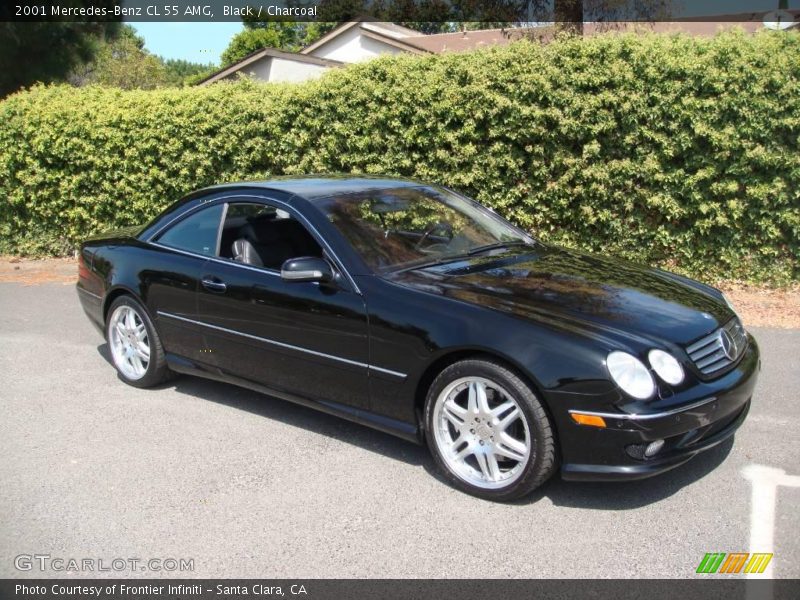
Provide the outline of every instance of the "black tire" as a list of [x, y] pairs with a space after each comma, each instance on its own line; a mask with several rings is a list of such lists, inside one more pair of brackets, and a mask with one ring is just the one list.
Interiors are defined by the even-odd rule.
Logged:
[[[167, 365], [164, 350], [158, 333], [146, 309], [133, 296], [123, 295], [114, 300], [108, 310], [105, 328], [105, 335], [112, 361], [121, 380], [132, 386], [140, 388], [148, 388], [163, 383], [173, 376]], [[120, 307], [126, 307], [134, 311], [145, 328], [150, 351], [150, 359], [142, 376], [138, 377], [132, 377], [117, 363], [118, 359], [112, 347], [112, 340], [111, 329], [114, 319], [112, 318]]]
[[[554, 429], [544, 408], [534, 392], [516, 373], [501, 363], [486, 359], [469, 359], [454, 363], [443, 370], [432, 383], [428, 391], [424, 414], [427, 444], [439, 470], [453, 486], [474, 496], [493, 501], [510, 501], [526, 496], [550, 478], [557, 468]], [[520, 410], [521, 416], [515, 425], [522, 428], [521, 419], [526, 419], [529, 435], [529, 451], [527, 462], [517, 461], [522, 465], [512, 482], [502, 487], [487, 489], [471, 483], [455, 471], [446, 461], [436, 439], [435, 406], [441, 393], [456, 382], [476, 377], [499, 385], [513, 398]]]

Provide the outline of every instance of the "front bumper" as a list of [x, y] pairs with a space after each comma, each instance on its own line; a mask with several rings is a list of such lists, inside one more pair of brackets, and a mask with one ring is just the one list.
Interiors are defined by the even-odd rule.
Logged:
[[[577, 424], [571, 419], [569, 410], [558, 411], [556, 418], [561, 440], [563, 461], [561, 470], [563, 479], [602, 481], [640, 479], [656, 475], [681, 465], [699, 453], [716, 445], [733, 435], [747, 417], [760, 366], [758, 346], [751, 337], [749, 347], [736, 368], [717, 380], [702, 386], [700, 390], [703, 396], [648, 413], [630, 414], [619, 411], [596, 412], [606, 421], [606, 429]], [[650, 458], [643, 457], [643, 447], [656, 440], [664, 440], [663, 448]], [[578, 412], [584, 413], [591, 412], [582, 408]], [[559, 406], [565, 406], [562, 398]]]

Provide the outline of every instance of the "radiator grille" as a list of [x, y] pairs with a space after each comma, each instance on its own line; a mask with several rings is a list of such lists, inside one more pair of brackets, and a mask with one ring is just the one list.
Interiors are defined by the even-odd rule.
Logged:
[[744, 352], [747, 346], [747, 336], [739, 319], [735, 317], [724, 326], [690, 345], [686, 348], [688, 355], [700, 372], [706, 375], [712, 375], [737, 362]]

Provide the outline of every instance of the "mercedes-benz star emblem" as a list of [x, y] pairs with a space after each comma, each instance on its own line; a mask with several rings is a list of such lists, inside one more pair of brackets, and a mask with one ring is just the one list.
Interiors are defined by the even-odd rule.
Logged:
[[732, 361], [736, 358], [737, 352], [737, 348], [735, 342], [730, 335], [726, 330], [722, 330], [719, 336], [720, 344], [723, 352], [728, 359]]

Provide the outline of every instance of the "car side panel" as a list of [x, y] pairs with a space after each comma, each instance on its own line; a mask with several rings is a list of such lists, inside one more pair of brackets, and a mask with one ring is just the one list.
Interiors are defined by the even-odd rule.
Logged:
[[106, 288], [104, 279], [93, 269], [95, 248], [82, 247], [80, 251], [78, 270], [78, 279], [76, 286], [79, 300], [84, 311], [92, 323], [102, 331], [104, 326], [103, 317], [103, 297]]
[[94, 257], [94, 269], [105, 281], [104, 298], [107, 304], [109, 295], [124, 290], [133, 294], [145, 305], [160, 334], [165, 351], [202, 363], [207, 359], [206, 346], [202, 330], [190, 323], [160, 318], [158, 312], [166, 312], [193, 319], [197, 308], [197, 290], [201, 268], [205, 259], [164, 248], [151, 246], [134, 240], [128, 240], [113, 246], [99, 248]]
[[492, 355], [514, 367], [536, 387], [547, 405], [550, 389], [567, 393], [597, 395], [612, 393], [614, 388], [602, 370], [604, 355], [599, 345], [594, 345], [583, 336], [535, 324], [486, 308], [411, 289], [373, 276], [356, 278], [364, 292], [370, 319], [370, 361], [406, 375], [403, 379], [371, 372], [370, 384], [373, 412], [416, 425], [418, 421], [415, 404], [419, 385], [428, 368], [450, 355], [461, 353]]
[[209, 342], [210, 359], [223, 373], [251, 381], [272, 389], [320, 401], [329, 401], [364, 409], [369, 408], [367, 377], [368, 348], [366, 311], [362, 297], [351, 291], [310, 283], [284, 281], [278, 274], [245, 267], [235, 262], [208, 261], [203, 268], [203, 277], [222, 282], [227, 286], [223, 292], [200, 287], [198, 293], [198, 321], [206, 324], [206, 337]]

